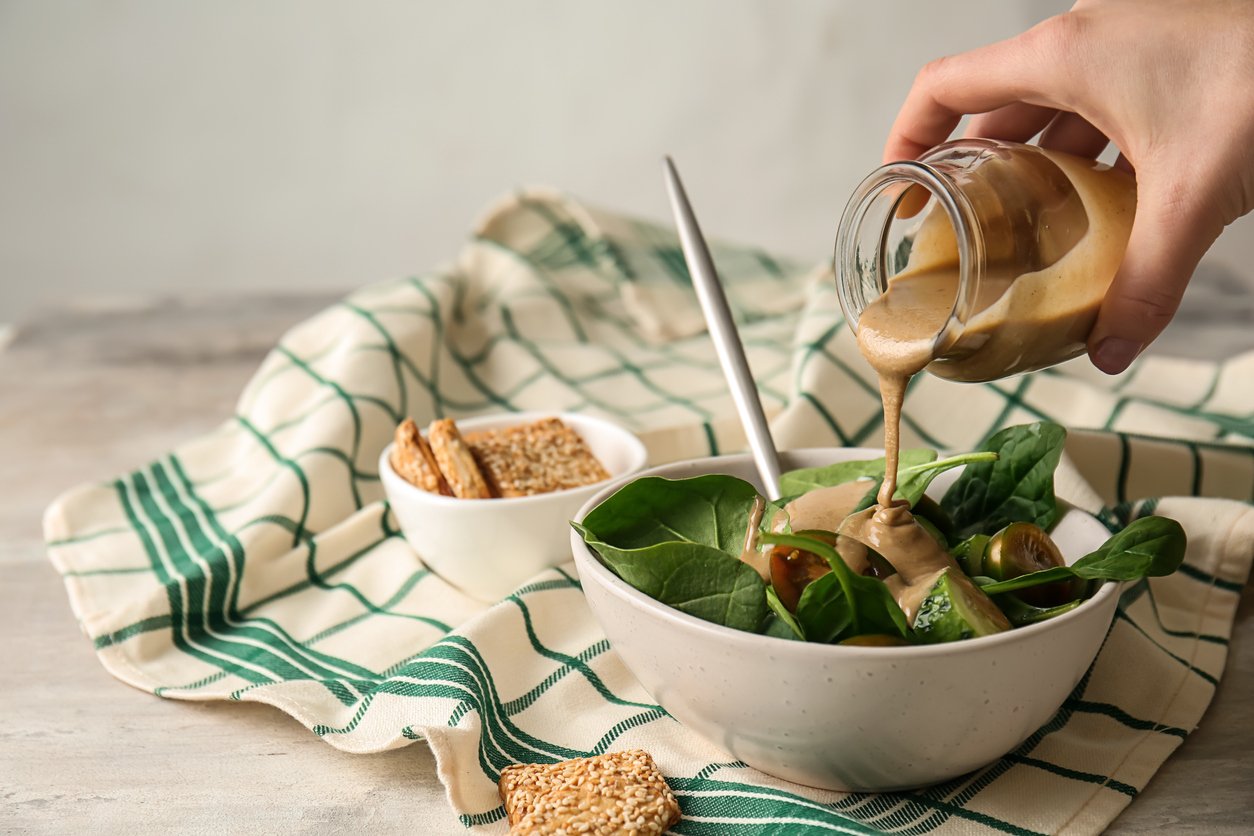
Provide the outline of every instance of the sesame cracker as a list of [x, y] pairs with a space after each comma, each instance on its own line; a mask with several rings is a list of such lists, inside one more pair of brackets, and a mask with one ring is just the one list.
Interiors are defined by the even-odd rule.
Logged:
[[677, 801], [649, 754], [640, 750], [628, 750], [587, 758], [569, 760], [550, 765], [521, 764], [508, 767], [501, 772], [499, 788], [511, 827], [510, 836], [577, 833], [634, 836], [658, 836], [680, 820], [680, 810]]

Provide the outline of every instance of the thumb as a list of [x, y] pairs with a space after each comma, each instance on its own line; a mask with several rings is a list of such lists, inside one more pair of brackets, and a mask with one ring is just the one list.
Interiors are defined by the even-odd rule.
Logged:
[[1213, 229], [1202, 204], [1192, 198], [1193, 189], [1162, 184], [1155, 178], [1141, 175], [1138, 179], [1137, 209], [1123, 261], [1107, 292], [1088, 342], [1088, 351], [1093, 364], [1107, 374], [1121, 373], [1159, 335], [1175, 314], [1187, 285], [1201, 257], [1218, 236], [1223, 224]]

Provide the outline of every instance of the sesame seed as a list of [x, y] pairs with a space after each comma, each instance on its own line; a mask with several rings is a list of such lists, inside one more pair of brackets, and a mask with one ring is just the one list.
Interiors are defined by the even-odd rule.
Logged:
[[533, 764], [511, 766], [502, 771], [499, 786], [513, 834], [558, 834], [562, 833], [633, 834], [657, 836], [679, 820], [680, 812], [677, 801], [650, 756], [639, 749], [545, 765]]

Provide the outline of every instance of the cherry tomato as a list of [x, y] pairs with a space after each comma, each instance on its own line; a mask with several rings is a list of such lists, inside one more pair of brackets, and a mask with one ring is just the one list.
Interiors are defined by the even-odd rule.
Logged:
[[783, 546], [774, 546], [770, 552], [769, 559], [771, 584], [780, 600], [790, 612], [795, 612], [803, 590], [810, 583], [832, 570], [825, 559], [811, 553]]

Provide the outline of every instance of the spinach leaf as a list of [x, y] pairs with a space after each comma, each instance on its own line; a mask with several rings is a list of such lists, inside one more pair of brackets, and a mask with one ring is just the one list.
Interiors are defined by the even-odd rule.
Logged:
[[[806, 641], [806, 634], [795, 616], [789, 612], [772, 587], [767, 586], [766, 591], [767, 604], [774, 618], [767, 625], [765, 633]], [[777, 625], [783, 625], [782, 629]]]
[[820, 576], [804, 588], [797, 606], [796, 617], [802, 628], [803, 634], [809, 642], [832, 643], [841, 635], [847, 633], [852, 621], [851, 611], [846, 601], [843, 589], [834, 572]]
[[1070, 566], [1051, 568], [982, 586], [986, 594], [996, 595], [1076, 577], [1089, 580], [1133, 581], [1150, 576], [1165, 576], [1175, 571], [1182, 563], [1187, 546], [1187, 536], [1178, 522], [1164, 517], [1149, 516], [1141, 518], [1110, 538], [1097, 550], [1081, 558]]
[[1001, 581], [990, 579], [990, 583], [980, 585], [987, 595], [991, 596], [1033, 587], [1049, 583], [1068, 580], [1077, 576], [1074, 570], [1069, 566], [1063, 566], [1038, 571], [1018, 576], [1009, 580]]
[[583, 527], [592, 532], [595, 539], [620, 549], [638, 549], [667, 542], [696, 543], [717, 549], [729, 555], [739, 556], [743, 546], [753, 501], [759, 493], [749, 482], [727, 475], [715, 474], [686, 479], [674, 480], [657, 477], [646, 477], [630, 482], [589, 512], [583, 521]]
[[[863, 634], [885, 634], [903, 637], [908, 636], [909, 628], [904, 614], [884, 583], [879, 579], [855, 574], [848, 567], [835, 549], [820, 540], [797, 535], [763, 534], [760, 539], [768, 544], [785, 546], [806, 551], [824, 558], [832, 569], [832, 575], [844, 598], [844, 610], [848, 613], [849, 623], [832, 640], [837, 640]], [[815, 608], [819, 604], [816, 593]]]
[[992, 451], [967, 453], [899, 469], [897, 489], [894, 495], [894, 499], [905, 499], [912, 508], [923, 496], [933, 480], [942, 473], [956, 467], [978, 463], [990, 463], [998, 460], [999, 454]]
[[791, 641], [804, 641], [804, 638], [797, 634], [792, 626], [786, 622], [775, 613], [771, 611], [768, 615], [764, 626], [759, 632], [764, 635]]
[[[898, 473], [898, 485], [893, 499], [904, 499], [911, 508], [918, 504], [933, 480], [939, 475], [947, 470], [972, 463], [997, 461], [999, 455], [994, 452], [973, 452], [899, 468]], [[855, 513], [875, 505], [878, 500], [878, 493], [882, 483], [882, 476], [871, 488], [855, 508]]]
[[591, 547], [599, 553], [607, 565], [627, 583], [652, 598], [696, 617], [721, 625], [756, 633], [767, 613], [766, 585], [754, 569], [737, 558], [709, 545], [687, 542], [662, 542], [640, 548], [619, 548], [599, 540], [591, 529], [577, 523], [571, 523]]
[[1059, 513], [1054, 492], [1053, 475], [1060, 459], [1066, 434], [1061, 426], [1045, 422], [1008, 427], [994, 434], [981, 447], [980, 452], [997, 452], [998, 460], [970, 464], [942, 499], [941, 506], [952, 518], [960, 539], [977, 533], [992, 534], [1012, 522], [1029, 521], [1047, 530], [1056, 522]]
[[871, 483], [867, 491], [859, 502], [854, 508], [852, 513], [856, 513], [867, 509], [877, 504], [879, 490], [882, 485], [882, 478]]
[[[799, 469], [783, 474], [781, 478], [781, 493], [787, 496], [796, 496], [818, 488], [829, 487], [861, 479], [882, 479], [885, 469], [885, 458], [881, 457], [876, 459], [838, 462], [828, 466]], [[936, 451], [924, 449], [906, 449], [899, 453], [899, 471], [909, 466], [931, 462], [936, 459]]]
[[992, 599], [1015, 627], [1019, 627], [1051, 619], [1074, 609], [1084, 603], [1084, 596], [1063, 604], [1046, 608], [1040, 608], [1026, 603], [1013, 594], [1002, 594]]
[[765, 532], [771, 531], [777, 517], [782, 515], [783, 531], [791, 534], [791, 522], [785, 509], [786, 505], [793, 500], [796, 496], [789, 496], [774, 500], [766, 500], [766, 506], [760, 523], [759, 530]]
[[1071, 567], [1079, 577], [1089, 579], [1116, 580], [1134, 580], [1149, 576], [1164, 576], [1173, 573], [1182, 564], [1187, 546], [1187, 536], [1179, 522], [1166, 517], [1148, 516], [1137, 520], [1109, 539], [1099, 549], [1080, 559]]

